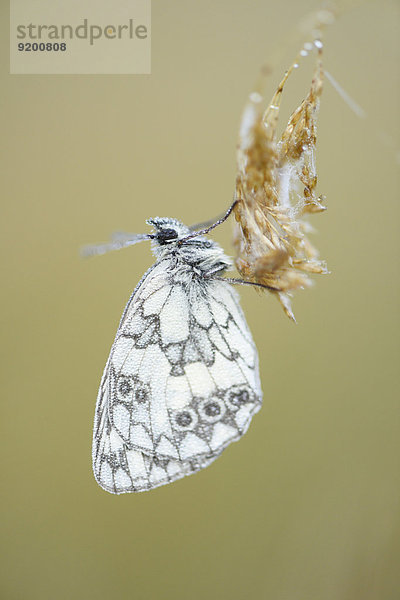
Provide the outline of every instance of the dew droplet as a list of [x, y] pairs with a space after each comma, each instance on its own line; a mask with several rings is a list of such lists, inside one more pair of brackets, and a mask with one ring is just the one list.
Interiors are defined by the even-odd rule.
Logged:
[[262, 101], [263, 97], [258, 92], [254, 92], [250, 94], [249, 98], [252, 102], [256, 103], [260, 103]]

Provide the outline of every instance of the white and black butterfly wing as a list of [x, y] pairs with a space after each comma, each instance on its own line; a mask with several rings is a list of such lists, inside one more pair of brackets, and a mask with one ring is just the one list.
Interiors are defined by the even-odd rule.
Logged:
[[147, 490], [183, 477], [209, 465], [229, 443], [237, 439], [246, 431], [252, 416], [261, 407], [261, 390], [259, 381], [257, 352], [238, 302], [238, 295], [227, 282], [195, 279], [180, 283], [172, 274], [170, 261], [164, 260], [155, 265], [141, 281], [124, 312], [101, 383], [96, 410], [93, 450], [93, 465], [97, 481], [106, 490], [115, 493]]

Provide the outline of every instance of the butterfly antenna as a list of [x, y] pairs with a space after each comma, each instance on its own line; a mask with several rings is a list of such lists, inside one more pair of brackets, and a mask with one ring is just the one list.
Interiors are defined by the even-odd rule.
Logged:
[[107, 243], [90, 245], [84, 246], [81, 250], [81, 256], [85, 258], [97, 255], [101, 255], [114, 250], [118, 250], [135, 244], [143, 241], [150, 240], [155, 237], [151, 234], [125, 234], [121, 232], [112, 235], [112, 241]]
[[198, 230], [186, 236], [178, 241], [178, 245], [188, 240], [201, 235], [205, 235], [228, 219], [234, 208], [238, 202], [238, 199], [235, 199], [225, 214], [215, 222], [208, 226], [203, 229]]

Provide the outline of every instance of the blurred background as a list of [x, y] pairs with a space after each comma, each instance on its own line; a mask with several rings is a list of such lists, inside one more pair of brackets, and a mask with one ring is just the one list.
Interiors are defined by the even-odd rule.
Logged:
[[[259, 349], [265, 404], [240, 443], [231, 445], [212, 466], [193, 476], [144, 494], [113, 496], [99, 489], [91, 473], [92, 422], [98, 385], [125, 301], [153, 259], [146, 244], [85, 261], [78, 256], [81, 245], [106, 240], [114, 230], [147, 231], [146, 217], [171, 215], [189, 223], [211, 218], [229, 206], [234, 188], [236, 139], [242, 107], [263, 63], [272, 65], [269, 95], [300, 48], [296, 25], [319, 4], [307, 0], [249, 3], [242, 0], [152, 2], [152, 76], [21, 76], [8, 74], [8, 4], [1, 2], [1, 53], [2, 287], [2, 520], [1, 599], [12, 600], [91, 598], [176, 599], [391, 600], [399, 597], [399, 523], [398, 286], [398, 201], [399, 5], [393, 0], [356, 5], [326, 31], [324, 65], [366, 112], [367, 119], [358, 119], [327, 81], [322, 95], [318, 135], [319, 192], [327, 195], [328, 212], [310, 219], [318, 231], [312, 238], [333, 274], [317, 278], [313, 289], [295, 294], [294, 309], [299, 325], [292, 325], [273, 298], [241, 288], [242, 303]], [[289, 80], [282, 106], [282, 126], [308, 90], [314, 62], [309, 57]], [[231, 223], [216, 229], [214, 237], [231, 253]]]

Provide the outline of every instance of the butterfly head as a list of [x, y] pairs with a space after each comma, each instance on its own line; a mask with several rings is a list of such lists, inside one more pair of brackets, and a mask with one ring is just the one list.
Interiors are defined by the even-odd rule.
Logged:
[[222, 271], [231, 266], [231, 261], [216, 242], [200, 235], [176, 219], [170, 218], [156, 218], [147, 220], [147, 223], [153, 226], [154, 233], [148, 236], [152, 241], [152, 249], [156, 257], [165, 257], [172, 254], [176, 257], [180, 257], [186, 264], [197, 267], [200, 271]]
[[147, 220], [147, 223], [153, 226], [154, 230], [154, 234], [152, 234], [152, 238], [158, 246], [165, 246], [176, 243], [190, 233], [190, 229], [186, 226], [177, 220], [172, 218], [161, 218], [157, 217], [152, 219]]

